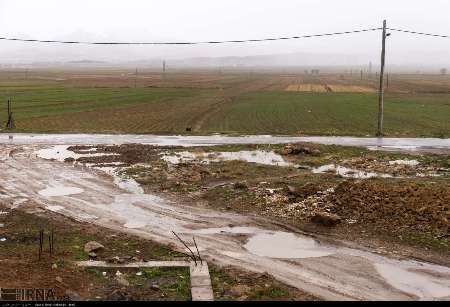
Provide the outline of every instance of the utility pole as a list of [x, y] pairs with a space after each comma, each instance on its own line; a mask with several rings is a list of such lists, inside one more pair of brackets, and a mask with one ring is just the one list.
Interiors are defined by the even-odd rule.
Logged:
[[134, 88], [138, 87], [137, 86], [137, 82], [138, 70], [136, 67], [135, 74], [135, 79]]
[[383, 130], [384, 110], [384, 76], [385, 64], [386, 42], [386, 37], [388, 36], [386, 32], [387, 28], [386, 20], [383, 21], [382, 40], [381, 65], [380, 76], [379, 96], [379, 100], [378, 125], [377, 136], [382, 138], [383, 134]]
[[8, 119], [6, 127], [8, 129], [15, 129], [15, 124], [13, 118], [13, 116], [11, 108], [11, 102], [8, 98], [7, 110], [8, 114]]

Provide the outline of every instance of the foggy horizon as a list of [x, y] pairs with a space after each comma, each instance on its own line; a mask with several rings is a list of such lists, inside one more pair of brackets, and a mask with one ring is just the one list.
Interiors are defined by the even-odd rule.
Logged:
[[[205, 1], [199, 0], [187, 2], [177, 0], [153, 2], [132, 0], [126, 1], [64, 1], [46, 0], [35, 2], [0, 0], [0, 36], [50, 40], [153, 42], [169, 41], [174, 42], [241, 39], [256, 39], [272, 37], [304, 35], [356, 30], [376, 27], [380, 27], [383, 19], [387, 19], [388, 27], [448, 35], [450, 25], [447, 15], [450, 10], [450, 2], [441, 0], [433, 1], [433, 5], [426, 5], [417, 0], [389, 2], [385, 0], [369, 3], [354, 0], [338, 1], [298, 1], [288, 0], [275, 2], [266, 0], [260, 1]], [[309, 65], [342, 66], [362, 66], [371, 62], [375, 65], [379, 64], [381, 35], [378, 31], [327, 37], [310, 38], [286, 41], [258, 42], [238, 44], [180, 46], [108, 46], [66, 45], [22, 42], [0, 41], [2, 52], [0, 64], [21, 64], [81, 61], [100, 61], [119, 64], [143, 61], [178, 61], [205, 58], [219, 59], [226, 57], [265, 57], [266, 66], [305, 66]], [[415, 69], [445, 67], [450, 66], [450, 39], [419, 36], [393, 31], [387, 46], [387, 65], [409, 67]], [[240, 63], [245, 66], [251, 66], [252, 58], [249, 63]]]

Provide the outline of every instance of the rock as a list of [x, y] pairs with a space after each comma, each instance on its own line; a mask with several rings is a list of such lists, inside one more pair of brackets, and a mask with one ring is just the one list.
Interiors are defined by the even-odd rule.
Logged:
[[291, 195], [298, 196], [299, 192], [297, 188], [289, 185], [288, 184], [287, 189], [289, 194]]
[[130, 285], [130, 284], [125, 278], [123, 275], [118, 275], [120, 276], [116, 276], [115, 279], [118, 284], [123, 286], [127, 286], [126, 287]]
[[104, 246], [101, 244], [97, 242], [93, 241], [86, 243], [84, 247], [84, 251], [87, 253], [94, 252], [104, 249]]
[[293, 153], [293, 149], [291, 145], [288, 145], [286, 146], [280, 150], [280, 154], [283, 155], [289, 155]]
[[313, 223], [329, 227], [335, 226], [341, 222], [341, 218], [338, 216], [334, 214], [324, 213], [316, 213], [311, 219], [311, 220]]
[[129, 300], [130, 298], [130, 296], [126, 291], [117, 289], [117, 290], [112, 291], [107, 297], [108, 300], [117, 301], [122, 301]]
[[150, 288], [155, 291], [159, 291], [160, 290], [160, 286], [156, 284], [153, 284]]
[[108, 263], [119, 263], [120, 259], [118, 256], [113, 256], [115, 257], [111, 257], [106, 260]]
[[236, 183], [235, 183], [233, 187], [235, 188], [233, 189], [247, 190], [248, 188], [247, 184], [243, 182], [238, 182]]
[[63, 279], [62, 278], [58, 276], [58, 277], [55, 278], [55, 280], [61, 283], [63, 282]]
[[52, 267], [52, 269], [57, 269], [58, 268], [57, 264], [53, 264]]
[[251, 288], [250, 287], [246, 285], [239, 284], [235, 286], [231, 288], [231, 290], [236, 293], [240, 296], [246, 295], [247, 294], [251, 292]]
[[296, 165], [296, 168], [302, 170], [307, 170], [311, 169], [311, 167], [306, 165]]
[[76, 292], [72, 290], [69, 290], [69, 289], [65, 291], [65, 295], [72, 301], [81, 301], [81, 299], [80, 295]]

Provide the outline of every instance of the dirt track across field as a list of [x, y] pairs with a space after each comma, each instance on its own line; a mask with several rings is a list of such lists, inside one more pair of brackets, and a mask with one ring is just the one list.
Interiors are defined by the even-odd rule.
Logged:
[[[127, 184], [117, 185], [111, 177], [91, 169], [37, 158], [35, 151], [43, 146], [29, 145], [3, 145], [0, 154], [0, 169], [3, 179], [0, 185], [0, 198], [13, 209], [30, 200], [38, 204], [35, 210], [52, 210], [64, 215], [112, 229], [130, 233], [160, 242], [174, 244], [179, 250], [183, 248], [171, 233], [172, 229], [188, 239], [195, 235], [202, 254], [218, 265], [232, 265], [256, 272], [267, 272], [283, 282], [327, 299], [349, 300], [422, 299], [450, 299], [450, 268], [414, 261], [393, 259], [352, 247], [334, 244], [321, 237], [312, 238], [308, 236], [286, 232], [278, 226], [264, 220], [222, 211], [217, 211], [196, 206], [186, 206], [154, 195], [144, 194], [138, 189], [133, 189]], [[278, 249], [286, 253], [285, 257], [274, 252], [271, 245], [286, 242]], [[293, 245], [302, 247], [293, 251], [289, 248]]]

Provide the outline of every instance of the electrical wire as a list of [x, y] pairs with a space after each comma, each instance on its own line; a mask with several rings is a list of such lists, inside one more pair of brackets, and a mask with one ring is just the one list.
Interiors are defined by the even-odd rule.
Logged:
[[383, 29], [381, 28], [372, 28], [368, 29], [356, 30], [349, 31], [329, 33], [306, 35], [287, 37], [266, 38], [260, 39], [233, 40], [215, 41], [208, 41], [186, 42], [97, 42], [75, 41], [49, 40], [32, 39], [16, 38], [0, 37], [0, 40], [9, 41], [31, 42], [44, 43], [71, 44], [99, 45], [188, 45], [211, 44], [241, 43], [243, 43], [273, 41], [290, 40], [307, 38], [320, 37], [342, 35], [357, 33], [376, 31]]
[[429, 33], [419, 32], [407, 30], [392, 28], [386, 28], [389, 30], [393, 31], [406, 33], [418, 35], [427, 36], [437, 37], [444, 38], [450, 38], [450, 36], [446, 35], [433, 34]]

